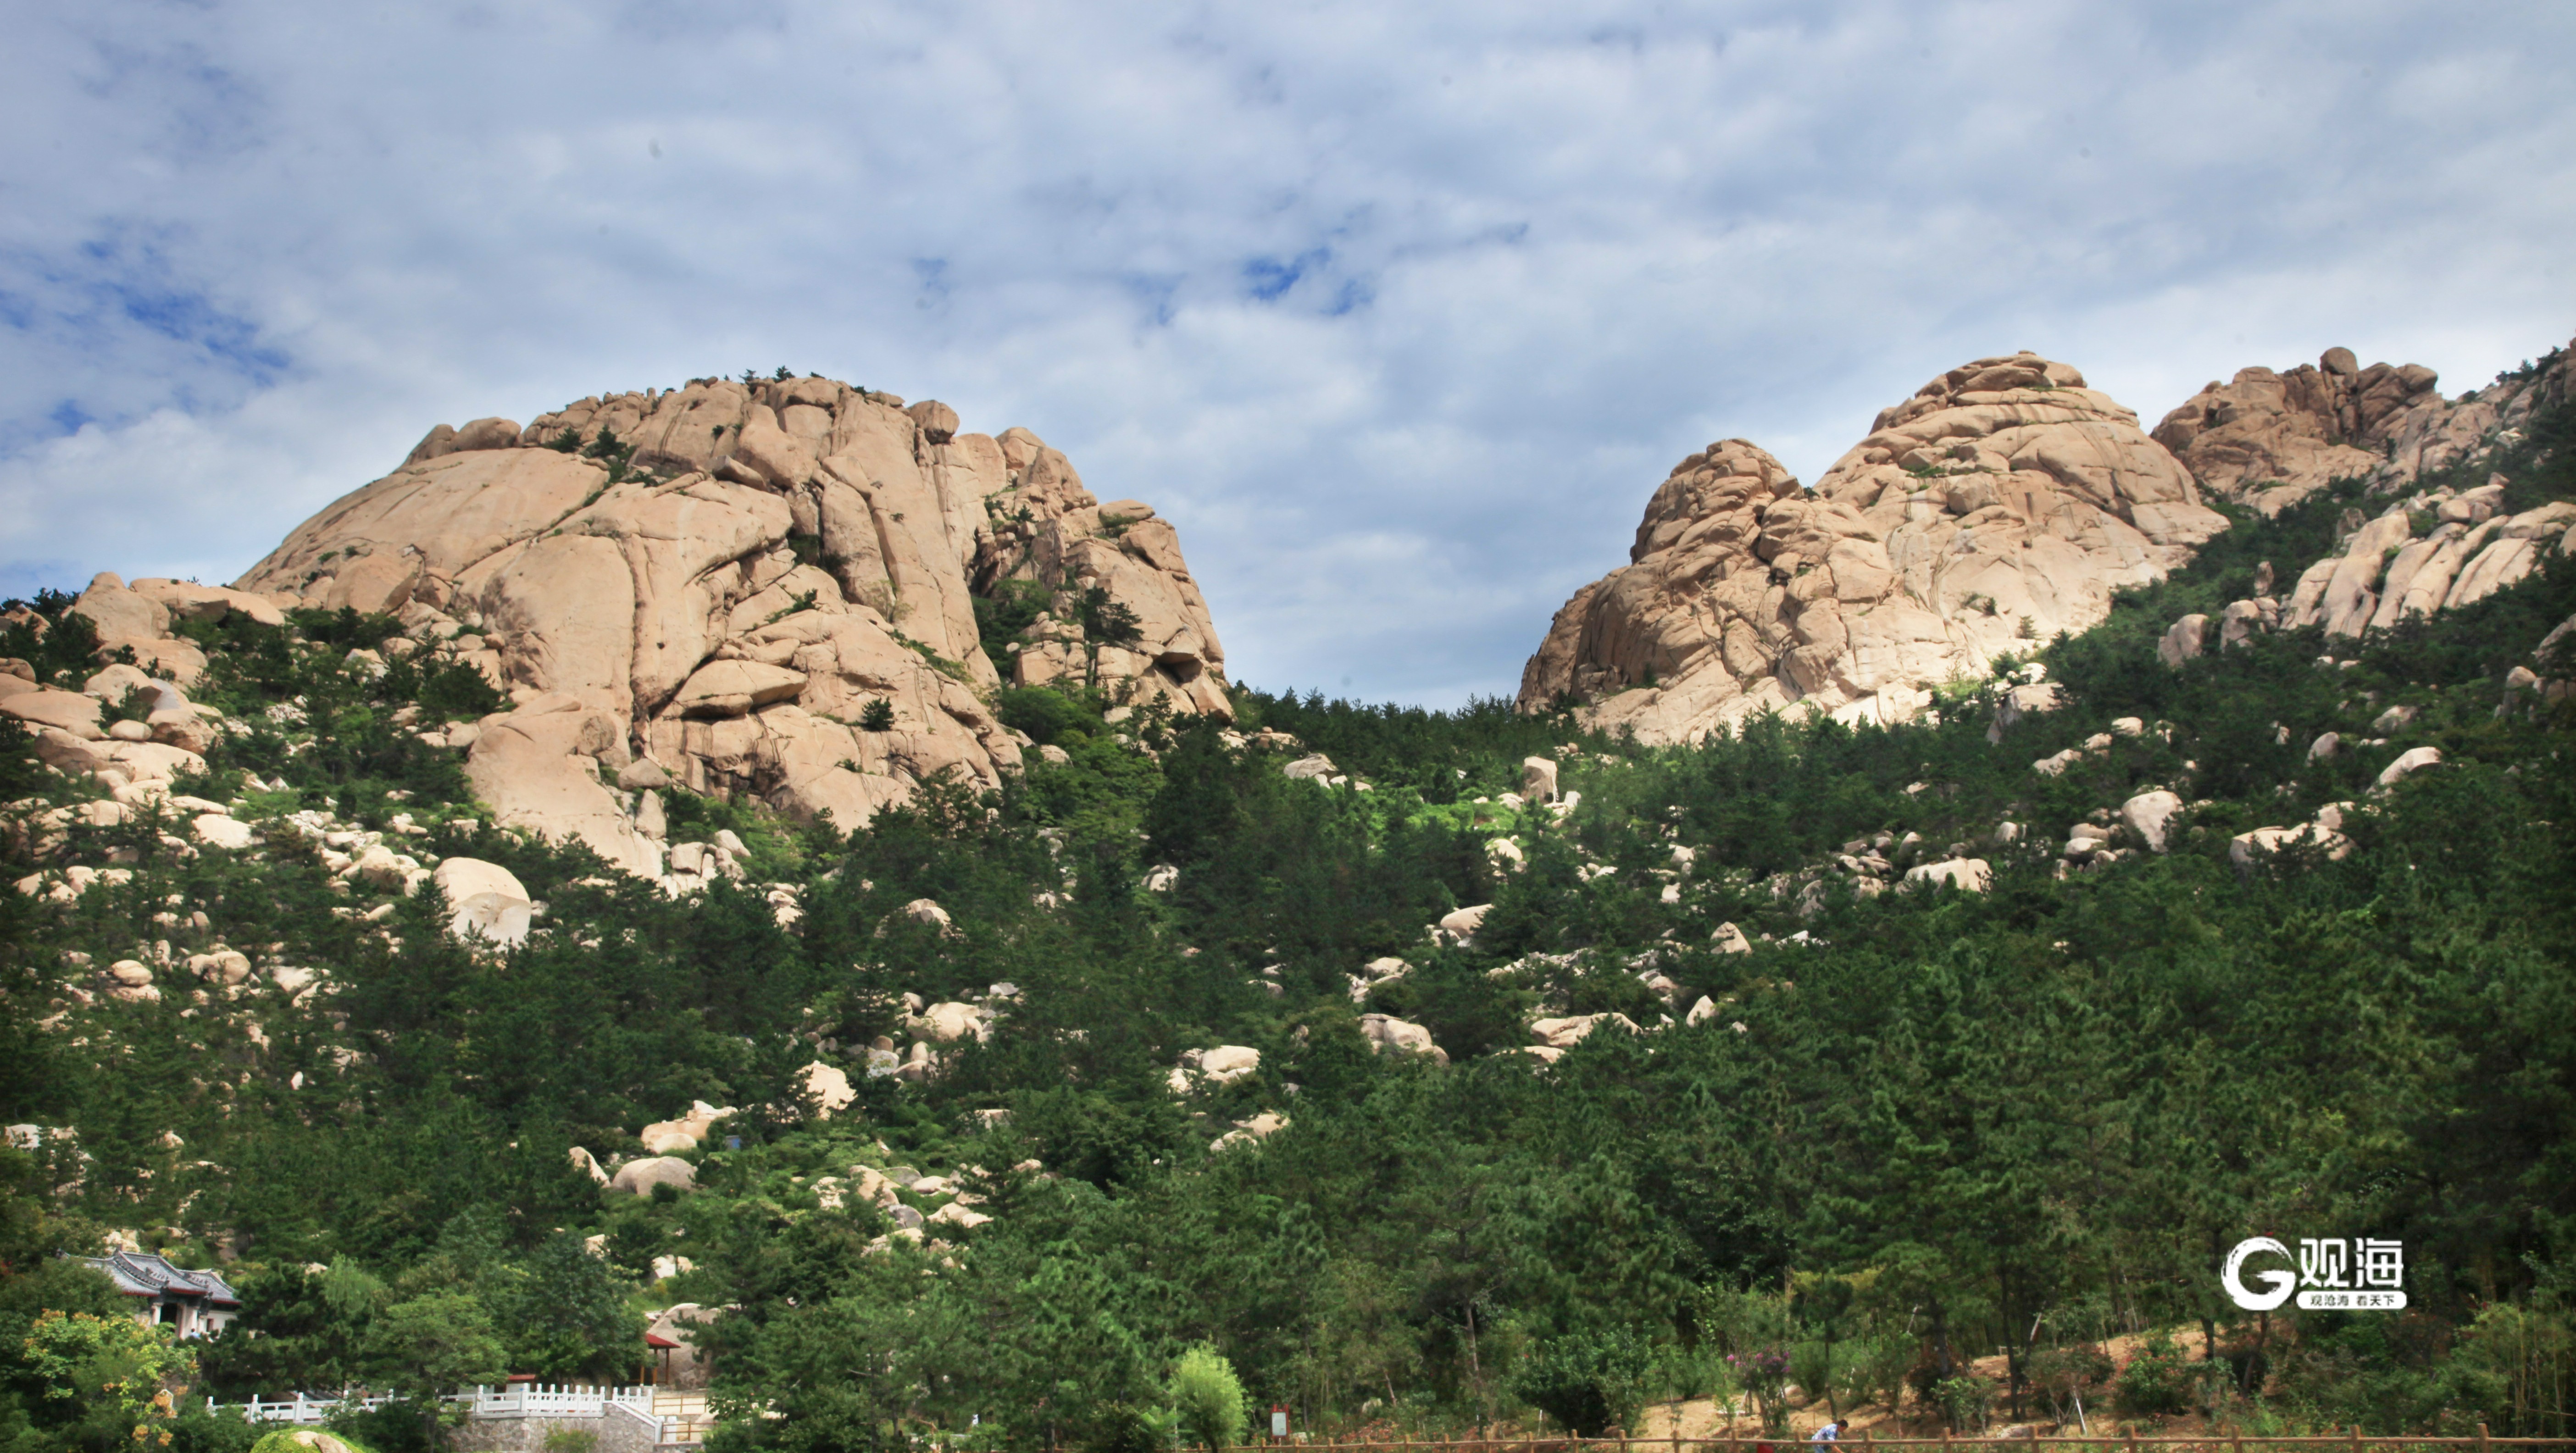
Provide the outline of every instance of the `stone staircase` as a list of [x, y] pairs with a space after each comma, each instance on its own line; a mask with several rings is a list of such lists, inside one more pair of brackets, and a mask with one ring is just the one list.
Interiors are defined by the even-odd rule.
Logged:
[[667, 1391], [657, 1389], [653, 1395], [651, 1412], [663, 1421], [663, 1433], [658, 1448], [665, 1449], [695, 1448], [702, 1443], [714, 1425], [704, 1393], [695, 1391]]

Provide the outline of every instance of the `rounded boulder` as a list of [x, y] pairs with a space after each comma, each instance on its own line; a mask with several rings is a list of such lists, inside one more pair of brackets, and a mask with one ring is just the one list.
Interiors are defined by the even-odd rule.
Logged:
[[682, 1192], [696, 1190], [693, 1165], [675, 1156], [655, 1156], [631, 1162], [619, 1168], [611, 1180], [609, 1189], [649, 1197], [657, 1187], [667, 1184]]

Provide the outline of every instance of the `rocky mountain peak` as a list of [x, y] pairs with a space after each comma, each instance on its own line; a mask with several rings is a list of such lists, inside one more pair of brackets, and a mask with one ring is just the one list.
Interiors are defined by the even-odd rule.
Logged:
[[2402, 491], [2427, 474], [2451, 467], [2488, 443], [2499, 430], [2517, 427], [2563, 383], [2564, 369], [2543, 369], [2528, 377], [2506, 376], [2490, 386], [2447, 399], [2438, 391], [2435, 371], [2420, 364], [2360, 366], [2350, 348], [2327, 349], [2316, 363], [2278, 371], [2260, 365], [2239, 370], [2227, 384], [2213, 380], [2162, 419], [2153, 436], [2180, 457], [2204, 488], [2272, 514], [2339, 478], [2366, 478], [2376, 494]]
[[2158, 579], [2224, 526], [2181, 463], [2140, 429], [2137, 417], [2065, 364], [2027, 353], [1977, 359], [1945, 372], [1876, 417], [1871, 432], [1805, 490], [1768, 454], [1745, 440], [1725, 440], [1681, 462], [1651, 498], [1626, 567], [1582, 589], [1561, 609], [1525, 671], [1518, 704], [1527, 711], [1575, 700], [1589, 723], [1654, 742], [1684, 741], [1765, 710], [1822, 710], [1852, 720], [1899, 720], [1928, 703], [1930, 686], [2105, 617], [2113, 590]]
[[[969, 434], [952, 408], [813, 377], [693, 380], [682, 387], [582, 399], [525, 425], [496, 417], [432, 429], [397, 469], [309, 518], [236, 584], [281, 603], [397, 614], [413, 639], [477, 664], [515, 704], [471, 730], [470, 776], [503, 821], [581, 839], [635, 872], [659, 873], [660, 846], [599, 774], [639, 763], [695, 790], [744, 794], [851, 828], [939, 772], [992, 786], [1025, 745], [992, 714], [990, 692], [1073, 674], [1099, 681], [1121, 701], [1230, 718], [1221, 646], [1172, 526], [1139, 501], [1100, 505], [1065, 456], [1025, 429]], [[1086, 641], [1079, 603], [1095, 588], [1121, 627], [1108, 639]]]

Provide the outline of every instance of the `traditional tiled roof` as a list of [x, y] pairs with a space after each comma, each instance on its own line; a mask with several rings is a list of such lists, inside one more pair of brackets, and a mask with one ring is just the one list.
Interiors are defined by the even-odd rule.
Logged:
[[157, 1254], [121, 1251], [103, 1258], [75, 1258], [108, 1274], [123, 1294], [134, 1296], [181, 1296], [205, 1298], [208, 1305], [228, 1307], [239, 1306], [238, 1294], [213, 1270], [190, 1271], [177, 1266]]

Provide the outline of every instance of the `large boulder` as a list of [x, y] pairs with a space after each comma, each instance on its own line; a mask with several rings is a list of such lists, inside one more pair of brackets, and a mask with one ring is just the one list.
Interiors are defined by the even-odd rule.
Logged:
[[731, 1107], [713, 1107], [702, 1101], [694, 1101], [687, 1113], [672, 1120], [647, 1124], [638, 1135], [647, 1150], [659, 1155], [695, 1148], [709, 1135], [717, 1122], [733, 1114]]
[[2418, 772], [2442, 764], [2443, 756], [2439, 748], [2430, 746], [2419, 746], [2408, 750], [2389, 763], [2377, 777], [2376, 785], [2382, 788], [2391, 787]]
[[459, 939], [513, 946], [524, 943], [532, 925], [533, 902], [521, 882], [502, 866], [470, 857], [452, 856], [441, 860], [430, 877], [443, 894], [450, 912], [448, 932]]
[[1903, 878], [1907, 884], [1927, 889], [1948, 885], [1964, 892], [1983, 893], [1990, 887], [1991, 873], [1987, 860], [1974, 858], [1956, 858], [1918, 865], [1907, 870]]
[[1381, 1053], [1391, 1049], [1404, 1053], [1425, 1055], [1444, 1065], [1448, 1063], [1448, 1055], [1434, 1042], [1429, 1030], [1421, 1025], [1380, 1013], [1360, 1015], [1360, 1030], [1375, 1051]]
[[263, 595], [165, 578], [144, 578], [130, 582], [129, 589], [160, 603], [175, 618], [216, 624], [237, 613], [261, 625], [280, 626], [286, 622], [282, 611]]
[[623, 764], [626, 743], [617, 714], [568, 693], [537, 694], [518, 710], [484, 718], [467, 759], [466, 772], [478, 798], [492, 805], [499, 825], [529, 828], [555, 841], [580, 840], [612, 864], [638, 876], [659, 877], [661, 848], [637, 830], [617, 799], [599, 780], [600, 766]]
[[684, 1192], [696, 1189], [693, 1165], [675, 1156], [659, 1155], [630, 1162], [619, 1168], [610, 1182], [610, 1190], [649, 1197], [659, 1186], [667, 1185]]
[[1470, 945], [1493, 905], [1485, 904], [1455, 910], [1439, 919], [1438, 929], [1462, 945]]
[[684, 716], [719, 718], [743, 716], [760, 707], [798, 698], [808, 681], [804, 672], [751, 660], [722, 659], [709, 662], [691, 675], [672, 703]]
[[238, 851], [252, 847], [254, 836], [251, 827], [223, 813], [201, 813], [191, 820], [191, 833], [197, 840], [210, 846]]
[[2135, 795], [2124, 802], [2120, 811], [2123, 822], [2152, 852], [2161, 853], [2167, 850], [2170, 825], [2174, 815], [2182, 809], [2183, 802], [2179, 795], [2170, 791], [2158, 789]]
[[0, 697], [0, 715], [7, 715], [35, 727], [53, 729], [86, 741], [101, 741], [107, 736], [101, 724], [101, 701], [89, 694], [41, 688]]
[[1194, 1071], [1210, 1083], [1225, 1084], [1258, 1073], [1261, 1061], [1260, 1051], [1250, 1046], [1222, 1045], [1210, 1049], [1189, 1051], [1182, 1056], [1182, 1068]]
[[2201, 613], [2191, 613], [2178, 618], [2158, 642], [2157, 649], [2160, 658], [2167, 667], [2179, 668], [2186, 661], [2196, 658], [2202, 653], [2210, 617]]
[[121, 643], [154, 641], [168, 635], [171, 622], [170, 609], [153, 598], [128, 588], [120, 577], [108, 572], [96, 575], [68, 612], [89, 619], [103, 646], [112, 647]]
[[951, 1001], [930, 1005], [919, 1014], [908, 1019], [906, 1026], [922, 1040], [944, 1044], [970, 1039], [981, 1041], [990, 1035], [990, 1024], [983, 1009], [973, 1004]]
[[845, 1071], [821, 1061], [813, 1061], [799, 1072], [797, 1078], [802, 1088], [814, 1097], [820, 1114], [826, 1118], [850, 1105], [857, 1097]]
[[1877, 418], [1872, 431], [1807, 490], [1764, 450], [1740, 439], [1719, 442], [1679, 463], [1649, 501], [1625, 567], [1582, 589], [1561, 609], [1525, 670], [1518, 705], [1534, 713], [1571, 699], [1594, 729], [1633, 728], [1645, 743], [1682, 742], [1762, 712], [1797, 707], [1855, 721], [1899, 721], [1931, 704], [1925, 684], [1984, 671], [1993, 658], [2105, 619], [2114, 591], [2157, 581], [2225, 526], [2177, 460], [2140, 430], [2135, 416], [2063, 364], [2025, 354], [1977, 360], [1943, 375]]
[[1620, 1029], [1632, 1034], [1639, 1032], [1636, 1024], [1625, 1016], [1614, 1012], [1588, 1015], [1540, 1019], [1530, 1025], [1533, 1041], [1537, 1044], [1560, 1050], [1571, 1048], [1586, 1038], [1597, 1029], [1607, 1027]]

